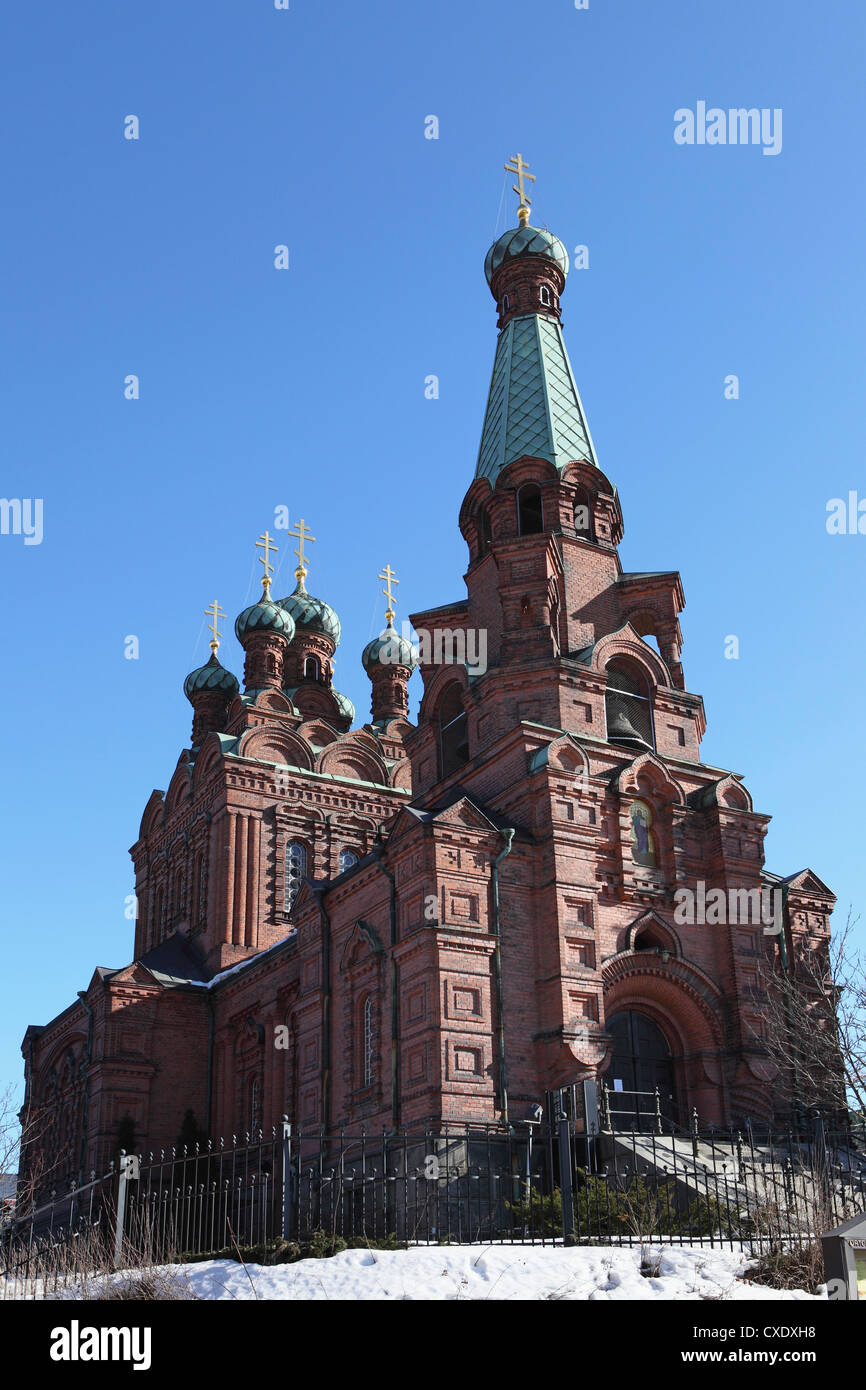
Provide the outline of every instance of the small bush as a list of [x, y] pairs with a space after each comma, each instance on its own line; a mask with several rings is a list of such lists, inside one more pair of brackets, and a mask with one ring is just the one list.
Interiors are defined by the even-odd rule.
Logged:
[[756, 1264], [748, 1269], [743, 1276], [744, 1282], [762, 1285], [776, 1289], [804, 1289], [813, 1294], [817, 1294], [819, 1286], [826, 1280], [820, 1243], [815, 1242], [801, 1248], [792, 1250], [775, 1249], [761, 1255]]

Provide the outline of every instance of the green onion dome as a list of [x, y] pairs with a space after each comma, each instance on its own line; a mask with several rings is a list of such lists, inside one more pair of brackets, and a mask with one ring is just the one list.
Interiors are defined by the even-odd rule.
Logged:
[[221, 665], [214, 652], [208, 662], [203, 666], [194, 670], [186, 677], [183, 688], [187, 698], [192, 700], [195, 695], [203, 692], [214, 691], [224, 695], [228, 702], [239, 694], [239, 683], [235, 676]]
[[558, 265], [564, 277], [568, 274], [569, 260], [566, 248], [560, 239], [548, 231], [527, 225], [506, 231], [491, 247], [486, 256], [484, 270], [489, 285], [502, 263], [521, 257], [536, 256], [548, 258]]
[[324, 601], [309, 594], [301, 577], [293, 594], [278, 601], [279, 605], [293, 620], [297, 631], [317, 633], [330, 638], [336, 646], [340, 643], [341, 625], [340, 620], [334, 609]]
[[291, 615], [285, 609], [264, 596], [260, 601], [244, 609], [235, 621], [235, 632], [238, 639], [242, 644], [247, 637], [256, 632], [271, 632], [285, 637], [290, 642], [295, 632], [295, 624]]
[[332, 689], [332, 693], [337, 703], [341, 716], [348, 720], [351, 724], [354, 722], [356, 713], [354, 704], [348, 697], [335, 690]]
[[419, 663], [419, 652], [412, 642], [398, 633], [390, 623], [384, 631], [364, 648], [361, 659], [364, 668], [369, 672], [371, 668], [378, 666], [403, 666], [414, 672]]

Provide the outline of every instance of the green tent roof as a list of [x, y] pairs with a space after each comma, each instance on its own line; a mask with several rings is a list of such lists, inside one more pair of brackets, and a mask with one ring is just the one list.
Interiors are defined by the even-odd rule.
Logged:
[[552, 318], [534, 314], [511, 319], [499, 335], [475, 477], [487, 477], [492, 483], [507, 464], [525, 455], [546, 458], [560, 470], [573, 460], [583, 459], [597, 466], [594, 448], [559, 324]]

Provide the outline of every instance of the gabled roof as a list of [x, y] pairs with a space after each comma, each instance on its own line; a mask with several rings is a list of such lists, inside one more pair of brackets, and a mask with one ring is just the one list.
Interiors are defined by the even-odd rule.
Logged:
[[475, 477], [486, 477], [493, 483], [504, 466], [526, 455], [546, 459], [561, 470], [571, 461], [583, 459], [597, 466], [593, 444], [559, 325], [554, 319], [532, 314], [511, 319], [499, 335]]

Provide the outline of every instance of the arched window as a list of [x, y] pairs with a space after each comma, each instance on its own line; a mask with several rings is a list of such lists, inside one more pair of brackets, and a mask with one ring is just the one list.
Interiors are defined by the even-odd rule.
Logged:
[[654, 741], [651, 702], [644, 677], [630, 663], [613, 660], [607, 668], [606, 715], [608, 741], [637, 749], [654, 749]]
[[502, 300], [502, 312], [507, 312], [510, 308], [510, 297], [508, 294], [504, 294]]
[[552, 303], [552, 299], [550, 290], [548, 286], [542, 285], [540, 288], [540, 302], [544, 305], [549, 307]]
[[338, 861], [338, 867], [340, 874], [359, 862], [357, 853], [349, 849], [343, 849], [339, 852]]
[[518, 520], [518, 534], [522, 535], [539, 533], [543, 531], [543, 514], [541, 494], [539, 487], [534, 484], [528, 484], [519, 489], [517, 496]]
[[307, 656], [304, 661], [304, 679], [320, 681], [321, 675], [321, 668], [318, 658], [314, 656]]
[[462, 694], [459, 684], [454, 683], [448, 689], [442, 699], [439, 715], [440, 755], [440, 776], [445, 777], [465, 763], [469, 758], [467, 716], [463, 707]]
[[306, 874], [307, 864], [307, 852], [306, 847], [302, 842], [292, 841], [286, 846], [285, 867], [285, 889], [284, 898], [286, 911], [291, 911], [301, 887]]
[[374, 1008], [372, 996], [368, 996], [364, 1002], [362, 1013], [362, 1085], [366, 1087], [372, 1085], [374, 1078]]
[[491, 528], [489, 516], [486, 510], [482, 508], [478, 511], [477, 520], [478, 546], [478, 558], [482, 558], [489, 552], [492, 539]]

